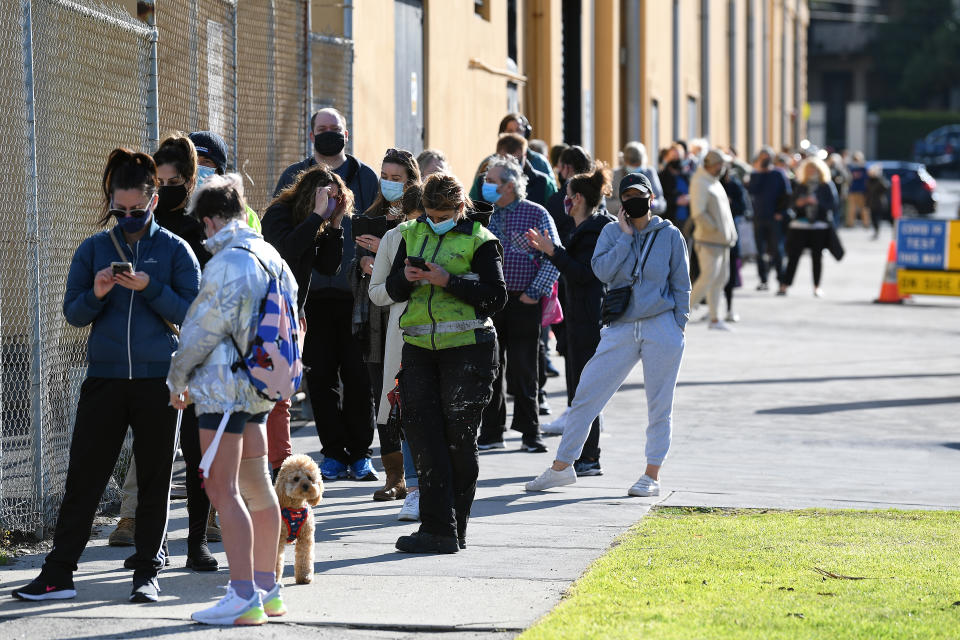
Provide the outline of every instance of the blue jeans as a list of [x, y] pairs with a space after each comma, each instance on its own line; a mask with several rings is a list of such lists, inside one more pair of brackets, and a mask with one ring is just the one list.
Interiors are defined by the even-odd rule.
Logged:
[[405, 438], [401, 442], [401, 449], [403, 456], [405, 482], [408, 487], [417, 487], [419, 484], [417, 473], [412, 454]]

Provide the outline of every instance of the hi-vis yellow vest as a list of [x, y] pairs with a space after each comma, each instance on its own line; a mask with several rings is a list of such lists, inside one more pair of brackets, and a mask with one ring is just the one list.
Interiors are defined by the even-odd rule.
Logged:
[[[479, 318], [473, 307], [442, 288], [421, 281], [412, 293], [406, 310], [399, 321], [406, 342], [425, 349], [438, 350], [476, 344], [476, 329], [492, 327], [492, 321], [488, 318]], [[471, 233], [462, 233], [463, 221], [454, 229], [441, 236], [435, 233], [427, 223], [418, 221], [407, 221], [400, 226], [408, 256], [419, 256], [430, 262], [440, 265], [451, 274], [467, 278], [478, 277], [469, 271], [475, 251], [483, 244], [497, 238], [477, 221], [472, 223]]]

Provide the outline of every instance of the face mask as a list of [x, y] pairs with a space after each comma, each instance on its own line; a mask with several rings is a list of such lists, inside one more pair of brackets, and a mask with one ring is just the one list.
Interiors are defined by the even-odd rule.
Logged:
[[178, 185], [176, 186], [163, 186], [159, 188], [158, 201], [155, 210], [162, 215], [178, 208], [183, 205], [187, 197], [187, 189], [185, 185]]
[[208, 178], [216, 174], [216, 170], [214, 168], [198, 165], [197, 170], [197, 184], [198, 186], [204, 182]]
[[492, 183], [484, 182], [482, 186], [482, 198], [489, 203], [495, 203], [501, 197], [498, 191], [498, 185]]
[[404, 188], [404, 183], [392, 181], [381, 178], [380, 181], [381, 193], [387, 201], [393, 203], [400, 199], [402, 196]]
[[345, 136], [343, 132], [335, 131], [326, 131], [314, 136], [314, 148], [317, 154], [321, 156], [331, 157], [339, 154], [345, 148]]
[[640, 198], [634, 198], [622, 202], [622, 207], [625, 211], [627, 216], [633, 219], [641, 218], [647, 215], [650, 209], [650, 198], [642, 197]]
[[570, 216], [573, 206], [573, 201], [568, 195], [564, 200], [563, 204], [565, 213]]
[[768, 169], [772, 166], [773, 162], [770, 158], [766, 158], [762, 160], [761, 159], [760, 165], [762, 169]]
[[666, 165], [671, 169], [677, 171], [681, 170], [682, 168], [682, 164], [680, 160], [672, 160]]
[[455, 218], [449, 218], [439, 223], [434, 223], [428, 216], [427, 222], [434, 232], [439, 235], [443, 235], [451, 230], [456, 226], [457, 222]]
[[150, 221], [152, 218], [152, 211], [148, 210], [146, 214], [139, 218], [129, 216], [122, 218], [118, 218], [117, 223], [124, 232], [128, 234], [135, 234], [142, 230]]

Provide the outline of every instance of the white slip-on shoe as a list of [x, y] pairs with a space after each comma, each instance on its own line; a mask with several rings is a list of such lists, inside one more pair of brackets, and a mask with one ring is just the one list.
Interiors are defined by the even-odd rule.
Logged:
[[708, 329], [713, 330], [717, 330], [730, 332], [734, 330], [722, 320], [717, 320], [715, 321], [711, 321], [708, 326]]
[[658, 496], [660, 492], [660, 487], [659, 482], [644, 474], [640, 478], [628, 491], [628, 496], [641, 497], [645, 497]]
[[542, 435], [562, 435], [564, 431], [564, 414], [552, 422], [544, 424], [541, 424], [540, 429]]
[[408, 492], [397, 518], [400, 521], [409, 521], [414, 522], [420, 520], [419, 499], [420, 491], [418, 490]]
[[214, 625], [261, 625], [267, 623], [267, 616], [262, 605], [261, 592], [255, 588], [253, 597], [249, 600], [242, 599], [235, 591], [232, 586], [226, 586], [227, 594], [215, 605], [207, 609], [193, 613], [190, 617], [195, 621], [203, 624]]
[[552, 488], [569, 485], [576, 483], [577, 478], [575, 470], [572, 465], [561, 471], [556, 471], [551, 467], [549, 467], [535, 479], [530, 481], [525, 484], [525, 490], [529, 492], [542, 491]]

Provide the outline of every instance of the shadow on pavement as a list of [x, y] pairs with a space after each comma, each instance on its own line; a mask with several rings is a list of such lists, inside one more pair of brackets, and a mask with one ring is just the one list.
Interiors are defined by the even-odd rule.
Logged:
[[874, 409], [893, 408], [936, 405], [960, 403], [960, 396], [951, 396], [936, 398], [912, 398], [868, 401], [785, 407], [773, 409], [763, 409], [755, 412], [759, 415], [816, 415], [828, 413]]
[[[780, 378], [725, 380], [679, 381], [677, 387], [723, 386], [773, 384], [788, 384], [823, 383], [845, 381], [892, 380], [905, 379], [916, 379], [933, 378], [940, 379], [948, 377], [960, 377], [960, 372], [946, 372], [944, 373], [898, 374], [859, 375]], [[644, 383], [629, 383], [621, 386], [617, 392], [644, 389]]]

